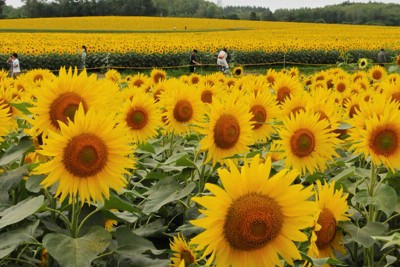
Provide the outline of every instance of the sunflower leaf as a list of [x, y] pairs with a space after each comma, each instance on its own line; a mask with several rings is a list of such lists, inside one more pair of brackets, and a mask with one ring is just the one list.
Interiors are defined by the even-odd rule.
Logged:
[[1, 156], [0, 162], [0, 166], [2, 166], [8, 164], [12, 162], [20, 159], [22, 155], [30, 150], [33, 150], [33, 143], [31, 139], [27, 136], [25, 136], [20, 139], [19, 143], [15, 146], [10, 147], [2, 157]]
[[[7, 203], [8, 201], [9, 196], [8, 191], [18, 185], [24, 175], [27, 175], [28, 173], [27, 165], [25, 165], [20, 167], [0, 174], [0, 203]], [[0, 210], [1, 212], [1, 207]]]
[[84, 236], [75, 239], [69, 236], [62, 234], [57, 234], [51, 233], [46, 235], [43, 239], [43, 244], [51, 256], [55, 258], [61, 266], [74, 266], [87, 267], [91, 266], [91, 262], [111, 244], [111, 235], [103, 227], [95, 226]]
[[34, 213], [43, 205], [44, 201], [44, 196], [38, 196], [38, 197], [27, 199], [18, 203], [17, 205], [12, 206], [5, 210], [0, 213], [0, 216], [2, 216], [0, 220], [0, 229], [1, 229], [7, 226], [18, 222], [21, 221]]

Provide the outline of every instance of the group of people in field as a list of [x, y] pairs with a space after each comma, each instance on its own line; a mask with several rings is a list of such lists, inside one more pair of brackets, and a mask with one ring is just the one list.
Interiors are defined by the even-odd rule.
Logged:
[[[6, 62], [10, 65], [9, 76], [14, 78], [18, 76], [21, 72], [20, 64], [17, 53], [13, 53]], [[226, 74], [229, 70], [229, 65], [227, 60], [228, 56], [227, 48], [223, 48], [217, 55], [217, 64], [219, 71]], [[190, 73], [194, 73], [196, 70], [196, 66], [201, 64], [196, 58], [197, 52], [199, 52], [195, 49], [193, 49], [189, 61], [189, 69]], [[382, 48], [379, 52], [377, 57], [377, 61], [379, 65], [383, 66], [387, 61], [385, 50]], [[82, 65], [82, 69], [86, 67], [87, 48], [84, 44], [82, 47], [81, 57]]]
[[[228, 73], [229, 67], [227, 60], [228, 56], [227, 50], [228, 49], [224, 48], [218, 53], [217, 58], [217, 65], [220, 72], [224, 73]], [[190, 58], [189, 65], [190, 63], [189, 69], [190, 73], [194, 73], [196, 70], [196, 65], [201, 65], [201, 63], [196, 59], [196, 55], [198, 51], [195, 49], [194, 48], [190, 56]]]

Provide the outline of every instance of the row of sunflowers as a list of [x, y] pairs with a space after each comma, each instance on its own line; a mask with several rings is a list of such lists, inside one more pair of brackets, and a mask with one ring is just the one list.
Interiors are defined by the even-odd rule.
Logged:
[[351, 73], [337, 67], [305, 76], [296, 68], [266, 71], [264, 75], [244, 75], [244, 68], [237, 68], [231, 77], [218, 73], [206, 75], [193, 74], [171, 79], [162, 69], [153, 69], [149, 75], [140, 73], [124, 76], [115, 70], [109, 70], [103, 79], [83, 71], [62, 68], [57, 76], [45, 69], [32, 70], [13, 79], [7, 77], [7, 71], [0, 72], [0, 241], [0, 265], [49, 266], [226, 266], [395, 266], [400, 260], [399, 240], [400, 214], [399, 188], [400, 150], [400, 76], [376, 65]]

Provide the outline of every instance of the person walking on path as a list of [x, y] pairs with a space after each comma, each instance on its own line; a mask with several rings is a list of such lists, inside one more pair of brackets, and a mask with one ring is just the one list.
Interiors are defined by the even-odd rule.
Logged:
[[10, 65], [10, 76], [14, 78], [15, 78], [19, 75], [20, 75], [21, 70], [20, 69], [20, 65], [17, 53], [13, 53], [9, 59], [7, 61]]
[[190, 73], [194, 73], [196, 69], [195, 65], [200, 65], [200, 63], [196, 61], [196, 55], [198, 51], [195, 49], [194, 48], [190, 56], [190, 65], [189, 67]]
[[380, 66], [384, 67], [384, 65], [387, 61], [385, 50], [382, 48], [379, 52], [378, 54], [377, 61]]
[[229, 64], [228, 66], [227, 59], [228, 56], [227, 49], [225, 48], [218, 53], [217, 64], [219, 66], [219, 70], [224, 73], [229, 69]]

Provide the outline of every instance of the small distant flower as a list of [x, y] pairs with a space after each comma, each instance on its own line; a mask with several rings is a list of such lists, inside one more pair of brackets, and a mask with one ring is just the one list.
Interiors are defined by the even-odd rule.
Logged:
[[368, 67], [369, 63], [367, 58], [362, 58], [358, 60], [358, 68], [360, 69], [364, 69]]
[[177, 234], [179, 235], [173, 237], [173, 239], [170, 243], [170, 247], [173, 253], [172, 257], [170, 258], [172, 262], [170, 266], [174, 267], [189, 266], [189, 265], [198, 261], [198, 259], [196, 255], [197, 254], [195, 250], [194, 251], [194, 246], [188, 244], [184, 237], [180, 234]]

